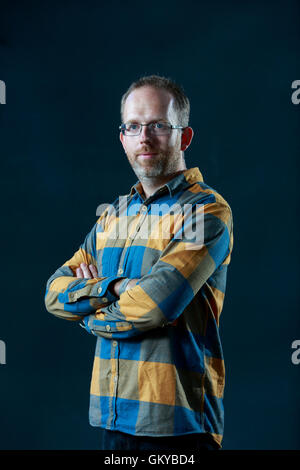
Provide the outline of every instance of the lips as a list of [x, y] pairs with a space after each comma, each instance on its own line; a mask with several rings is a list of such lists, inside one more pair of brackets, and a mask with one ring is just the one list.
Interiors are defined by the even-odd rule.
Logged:
[[158, 154], [154, 153], [141, 153], [143, 154], [139, 154], [138, 156], [144, 159], [147, 159], [155, 157]]

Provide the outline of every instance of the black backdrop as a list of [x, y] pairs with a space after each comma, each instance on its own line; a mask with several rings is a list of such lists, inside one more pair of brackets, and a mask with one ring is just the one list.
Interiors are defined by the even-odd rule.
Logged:
[[231, 204], [234, 216], [235, 242], [220, 327], [226, 363], [225, 422], [224, 449], [300, 449], [299, 416], [299, 365], [292, 363], [292, 341], [300, 339], [299, 318], [299, 239], [298, 206], [300, 105], [292, 103], [292, 82], [300, 78], [299, 48], [300, 42], [300, 4], [296, 1], [170, 1], [156, 2], [42, 1], [0, 1], [0, 79], [6, 83], [6, 104], [0, 106], [1, 198], [1, 225], [2, 245], [0, 338], [6, 344], [6, 364], [0, 364], [0, 449], [97, 449], [98, 433], [88, 423], [89, 386], [95, 340], [77, 325], [51, 316], [44, 308], [45, 282], [57, 267], [70, 258], [96, 220], [96, 207], [126, 192], [136, 180], [118, 139], [120, 97], [131, 82], [142, 75], [156, 73], [170, 77], [182, 84], [191, 102], [191, 124], [196, 134], [186, 155], [187, 167], [198, 166], [208, 184], [217, 189]]

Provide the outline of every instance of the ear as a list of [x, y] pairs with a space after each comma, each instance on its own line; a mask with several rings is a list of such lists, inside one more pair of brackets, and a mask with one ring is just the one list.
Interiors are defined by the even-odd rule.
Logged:
[[119, 137], [121, 142], [124, 149], [125, 151], [124, 142], [124, 136], [122, 132], [121, 131]]
[[186, 127], [186, 128], [182, 130], [181, 143], [181, 151], [185, 151], [189, 146], [192, 140], [194, 133], [192, 128], [190, 127]]

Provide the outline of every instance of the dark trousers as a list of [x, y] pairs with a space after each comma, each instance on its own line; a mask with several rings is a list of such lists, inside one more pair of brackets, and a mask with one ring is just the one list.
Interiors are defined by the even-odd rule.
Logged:
[[193, 434], [178, 436], [157, 437], [145, 436], [135, 436], [117, 431], [113, 431], [100, 428], [100, 450], [133, 450], [158, 451], [162, 450], [175, 451], [187, 451], [192, 452], [202, 450], [218, 450], [219, 447], [208, 434]]

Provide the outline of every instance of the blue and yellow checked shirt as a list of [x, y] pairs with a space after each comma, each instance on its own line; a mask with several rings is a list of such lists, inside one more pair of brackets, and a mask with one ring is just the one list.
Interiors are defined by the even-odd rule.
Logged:
[[[222, 440], [224, 415], [222, 402], [225, 378], [224, 360], [219, 333], [219, 318], [223, 306], [227, 272], [233, 246], [232, 217], [230, 206], [216, 191], [205, 184], [198, 168], [191, 168], [176, 176], [146, 200], [139, 180], [131, 189], [129, 194], [117, 198], [101, 215], [74, 256], [60, 267], [47, 282], [45, 301], [47, 310], [56, 316], [69, 320], [82, 320], [87, 331], [97, 337], [90, 392], [90, 424], [135, 435], [164, 436], [198, 433], [209, 433], [220, 446]], [[108, 289], [111, 281], [126, 277], [139, 279], [135, 287], [120, 293], [120, 297], [115, 297]], [[82, 262], [96, 265], [99, 277], [91, 279], [76, 278], [76, 269]], [[172, 207], [180, 207], [181, 211], [172, 211]]]

